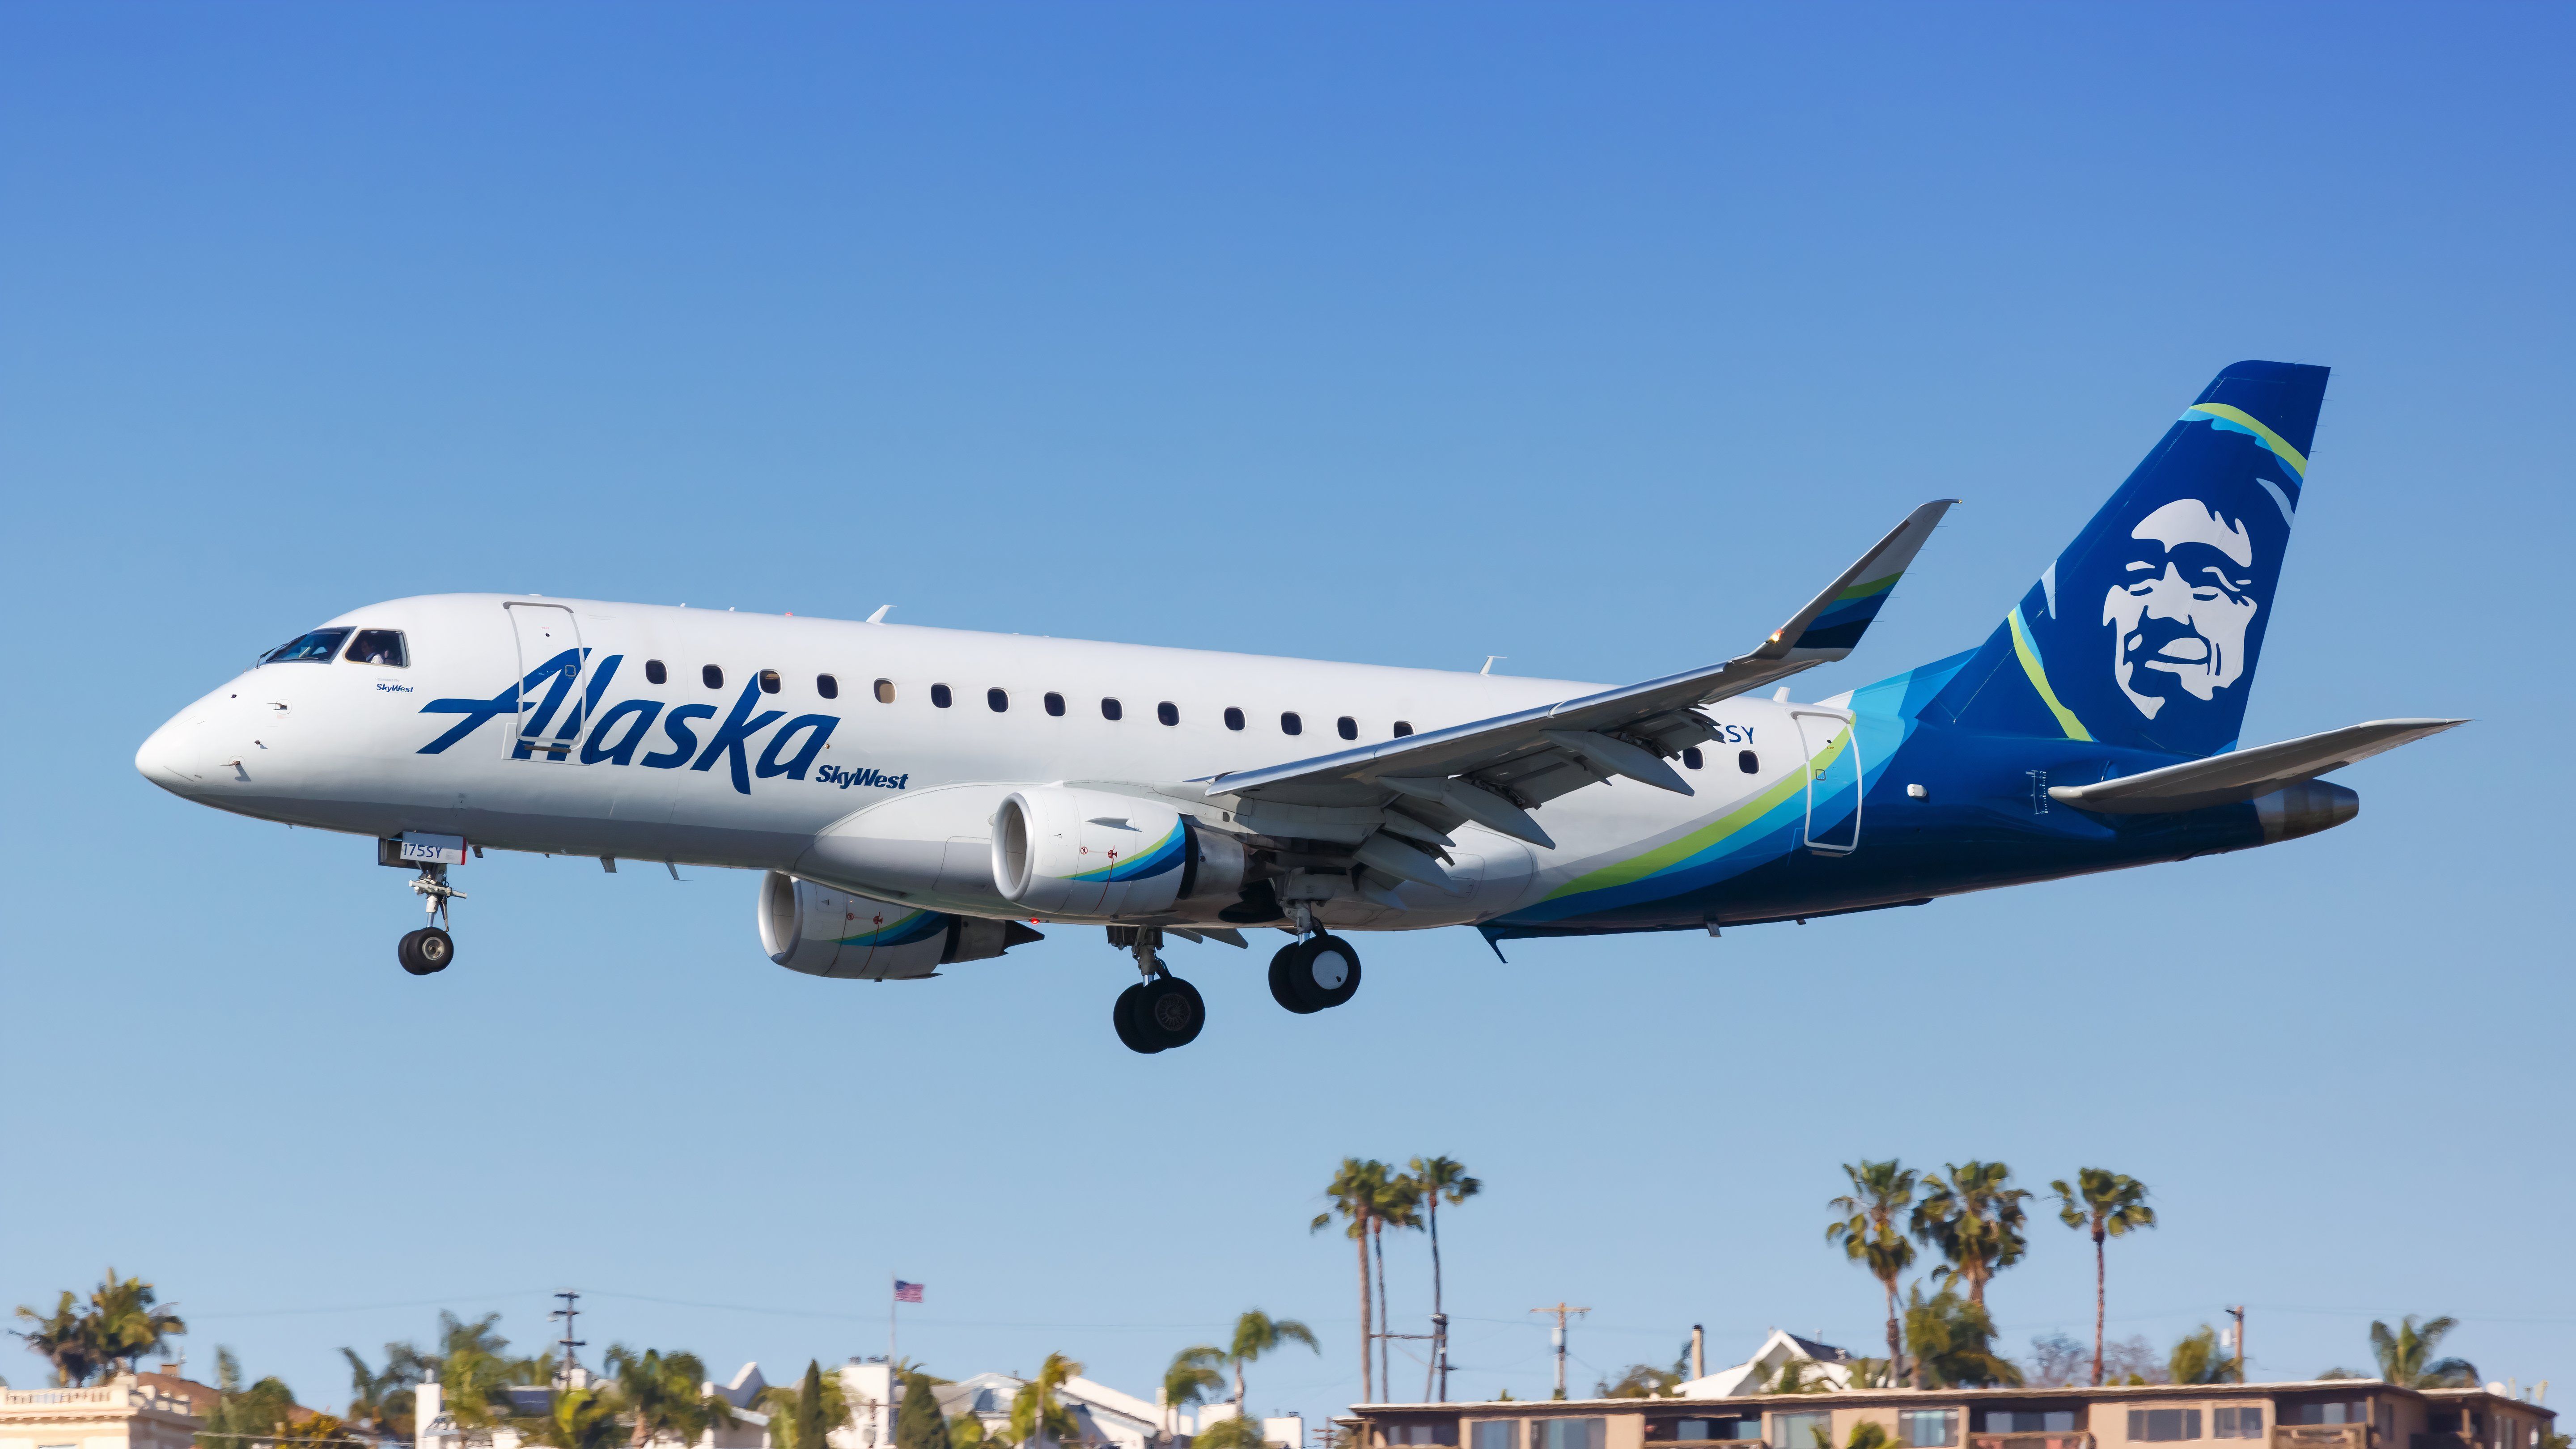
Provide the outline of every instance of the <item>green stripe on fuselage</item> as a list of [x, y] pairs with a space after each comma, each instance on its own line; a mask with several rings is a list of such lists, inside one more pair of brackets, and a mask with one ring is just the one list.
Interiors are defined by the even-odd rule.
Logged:
[[[1806, 780], [1793, 771], [1724, 815], [1697, 830], [1630, 859], [1580, 876], [1554, 891], [1543, 902], [1632, 884], [1685, 862], [1754, 824], [1771, 810], [1800, 793]], [[1840, 730], [1819, 755], [1808, 760], [1802, 768], [1820, 774], [1849, 746], [1851, 728]]]

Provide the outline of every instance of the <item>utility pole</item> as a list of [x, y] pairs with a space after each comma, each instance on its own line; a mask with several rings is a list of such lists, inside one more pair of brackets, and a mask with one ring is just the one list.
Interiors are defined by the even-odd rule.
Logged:
[[580, 1295], [576, 1289], [558, 1290], [553, 1296], [563, 1301], [563, 1307], [549, 1312], [549, 1320], [562, 1320], [564, 1336], [556, 1342], [563, 1354], [555, 1375], [556, 1386], [567, 1389], [580, 1386], [574, 1376], [579, 1371], [577, 1349], [587, 1344], [575, 1336], [575, 1323], [580, 1313], [577, 1306]]
[[1556, 1321], [1552, 1333], [1555, 1367], [1554, 1399], [1566, 1399], [1566, 1366], [1567, 1348], [1566, 1323], [1568, 1315], [1588, 1314], [1591, 1310], [1587, 1307], [1573, 1307], [1561, 1302], [1551, 1307], [1531, 1309], [1532, 1313], [1553, 1315]]
[[2247, 1360], [2245, 1346], [2245, 1331], [2246, 1309], [2242, 1304], [2224, 1309], [2234, 1320], [2234, 1345], [2237, 1374], [2237, 1383], [2242, 1384], [2247, 1382]]

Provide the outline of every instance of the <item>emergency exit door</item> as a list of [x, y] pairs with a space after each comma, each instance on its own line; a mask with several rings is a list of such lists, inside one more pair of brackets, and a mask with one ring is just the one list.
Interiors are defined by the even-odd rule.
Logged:
[[1804, 754], [1805, 818], [1801, 842], [1813, 852], [1845, 856], [1857, 848], [1861, 824], [1862, 764], [1857, 742], [1856, 717], [1847, 712], [1811, 708], [1792, 711]]
[[503, 606], [512, 626], [517, 651], [518, 709], [516, 728], [504, 733], [508, 759], [566, 762], [578, 759], [575, 750], [586, 723], [586, 708], [580, 684], [585, 657], [574, 612], [564, 605], [508, 601]]

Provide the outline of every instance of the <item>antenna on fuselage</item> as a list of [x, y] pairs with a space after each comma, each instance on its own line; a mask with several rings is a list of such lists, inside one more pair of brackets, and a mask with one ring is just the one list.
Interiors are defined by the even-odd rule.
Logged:
[[878, 624], [885, 622], [885, 617], [895, 605], [891, 604], [884, 604], [874, 611], [864, 622]]
[[1489, 655], [1485, 657], [1484, 665], [1479, 671], [1480, 675], [1490, 675], [1492, 664], [1498, 660], [1508, 659], [1509, 656]]

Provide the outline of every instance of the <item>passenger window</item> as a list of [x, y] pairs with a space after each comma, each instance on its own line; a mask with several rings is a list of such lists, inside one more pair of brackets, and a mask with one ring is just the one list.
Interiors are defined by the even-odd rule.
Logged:
[[1164, 701], [1157, 704], [1157, 716], [1161, 724], [1168, 726], [1176, 726], [1179, 721], [1179, 712], [1175, 703]]
[[1103, 719], [1110, 721], [1117, 721], [1123, 718], [1123, 706], [1117, 698], [1105, 697], [1099, 702]]
[[1686, 768], [1693, 770], [1703, 769], [1704, 757], [1700, 749], [1696, 747], [1687, 747], [1682, 752], [1682, 761]]
[[1292, 712], [1283, 712], [1280, 718], [1280, 728], [1284, 734], [1294, 736], [1302, 733], [1302, 720], [1299, 714]]
[[931, 701], [936, 708], [946, 709], [952, 706], [952, 694], [950, 688], [944, 684], [933, 684], [930, 690]]
[[1236, 707], [1228, 707], [1224, 710], [1223, 717], [1226, 728], [1232, 731], [1242, 731], [1246, 726], [1246, 720], [1243, 711]]
[[648, 659], [645, 664], [645, 674], [649, 683], [659, 685], [667, 683], [667, 670], [664, 662], [658, 659]]
[[1747, 774], [1758, 774], [1760, 769], [1756, 752], [1749, 750], [1739, 751], [1738, 762], [1740, 771]]
[[397, 668], [408, 667], [403, 633], [398, 630], [359, 630], [344, 657], [349, 662]]
[[877, 679], [874, 684], [874, 696], [880, 704], [890, 704], [896, 701], [896, 688], [893, 682], [887, 679]]
[[995, 713], [1006, 712], [1009, 706], [1007, 692], [1000, 688], [990, 688], [987, 692], [988, 707]]
[[710, 664], [702, 667], [702, 679], [705, 687], [711, 689], [722, 689], [724, 682], [723, 670], [718, 666]]
[[1349, 740], [1356, 740], [1358, 733], [1357, 727], [1354, 717], [1344, 716], [1337, 720], [1337, 732], [1342, 739]]
[[1407, 721], [1399, 720], [1394, 722], [1392, 732], [1395, 737], [1401, 737], [1408, 736], [1414, 733], [1414, 727]]
[[782, 687], [781, 677], [776, 670], [761, 670], [758, 676], [760, 687], [763, 693], [778, 694]]
[[818, 695], [825, 699], [836, 699], [838, 692], [837, 678], [827, 673], [817, 676], [816, 687]]
[[263, 663], [291, 662], [329, 662], [352, 631], [346, 628], [311, 630], [264, 656]]
[[1064, 698], [1060, 693], [1048, 692], [1043, 697], [1044, 710], [1049, 716], [1061, 717], [1067, 712]]

